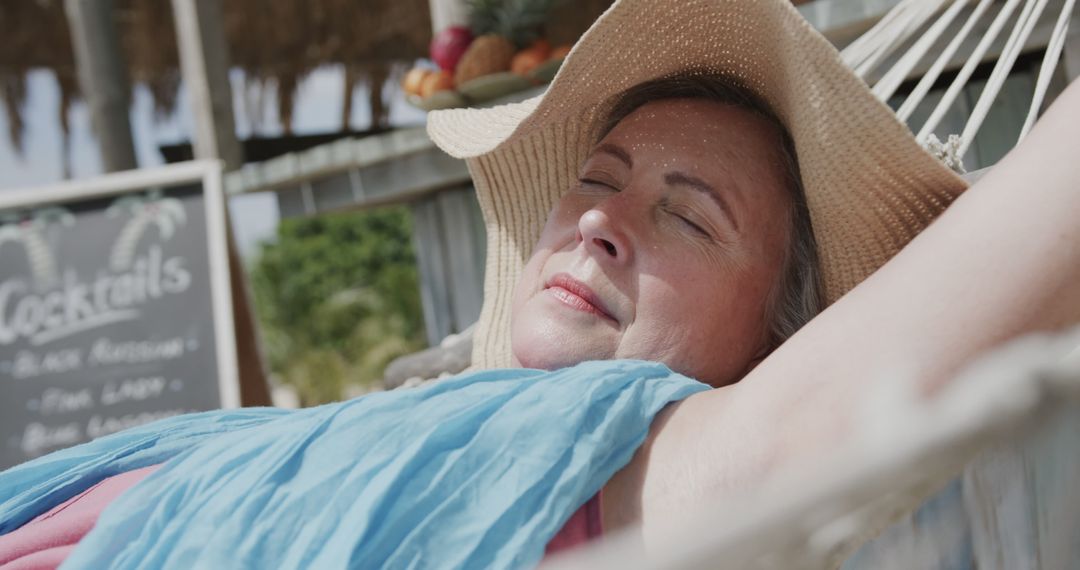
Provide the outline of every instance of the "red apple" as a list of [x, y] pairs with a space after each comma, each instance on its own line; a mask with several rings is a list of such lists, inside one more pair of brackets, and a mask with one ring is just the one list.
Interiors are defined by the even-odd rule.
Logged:
[[432, 60], [443, 70], [452, 72], [473, 39], [473, 35], [468, 28], [461, 26], [453, 26], [443, 30], [433, 37], [429, 49]]

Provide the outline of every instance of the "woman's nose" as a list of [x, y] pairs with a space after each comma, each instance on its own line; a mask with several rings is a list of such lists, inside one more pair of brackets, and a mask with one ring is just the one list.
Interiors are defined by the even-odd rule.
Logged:
[[578, 228], [578, 239], [585, 243], [586, 250], [604, 263], [629, 264], [633, 254], [630, 240], [616, 218], [607, 209], [593, 208], [583, 213], [579, 219]]

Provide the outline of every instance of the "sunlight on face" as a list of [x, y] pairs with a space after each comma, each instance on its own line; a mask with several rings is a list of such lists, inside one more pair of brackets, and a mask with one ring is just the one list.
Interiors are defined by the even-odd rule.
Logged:
[[698, 99], [668, 99], [645, 104], [621, 121], [594, 149], [581, 169], [580, 180], [556, 205], [514, 291], [512, 314], [512, 349], [517, 365], [551, 370], [595, 359], [633, 358], [663, 362], [676, 371], [719, 386], [738, 380], [764, 352], [766, 306], [782, 270], [788, 240], [790, 203], [778, 159], [779, 139], [773, 128], [752, 113], [736, 107]]

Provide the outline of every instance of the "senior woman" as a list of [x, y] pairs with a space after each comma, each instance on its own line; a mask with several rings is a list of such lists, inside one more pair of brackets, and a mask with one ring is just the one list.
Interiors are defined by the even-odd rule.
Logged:
[[763, 100], [729, 78], [706, 75], [682, 75], [643, 83], [623, 94], [602, 123], [599, 141], [583, 163], [577, 178], [552, 210], [532, 256], [518, 280], [513, 297], [511, 337], [514, 365], [551, 370], [595, 359], [635, 358], [662, 362], [677, 371], [717, 387], [733, 383], [818, 312], [821, 304], [814, 240], [791, 135]]
[[355, 567], [515, 567], [535, 564], [545, 552], [623, 527], [638, 528], [647, 544], [662, 539], [664, 521], [716, 491], [744, 489], [841, 439], [862, 393], [882, 369], [900, 364], [930, 393], [977, 352], [1020, 333], [1062, 326], [1080, 320], [1080, 224], [1080, 166], [1067, 149], [1080, 116], [1080, 86], [1069, 87], [1025, 142], [965, 195], [963, 182], [924, 151], [784, 0], [752, 2], [620, 0], [583, 37], [544, 97], [514, 106], [433, 114], [428, 129], [438, 145], [469, 162], [489, 227], [487, 282], [475, 357], [479, 368], [519, 366], [466, 374], [429, 385], [302, 411], [250, 410], [214, 412], [170, 419], [55, 453], [0, 474], [0, 542], [10, 546], [89, 502], [112, 505], [88, 509], [92, 529], [66, 561], [70, 567], [208, 566]]

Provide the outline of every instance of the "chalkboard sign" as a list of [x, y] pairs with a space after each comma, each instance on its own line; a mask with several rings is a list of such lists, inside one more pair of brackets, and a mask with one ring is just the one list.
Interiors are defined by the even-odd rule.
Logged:
[[51, 188], [0, 192], [0, 438], [0, 468], [8, 467], [49, 452], [147, 422], [182, 413], [237, 406], [239, 401], [229, 288], [220, 164], [214, 161], [197, 161], [155, 169], [132, 171]]

